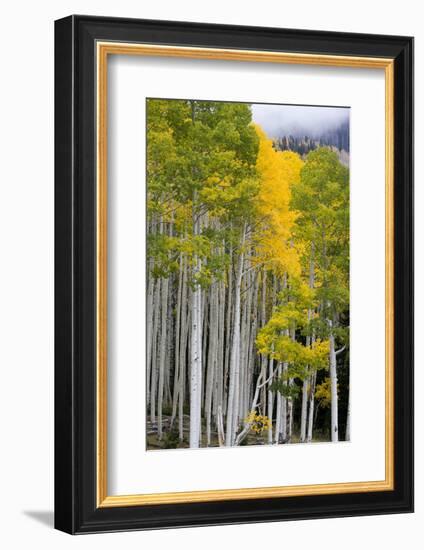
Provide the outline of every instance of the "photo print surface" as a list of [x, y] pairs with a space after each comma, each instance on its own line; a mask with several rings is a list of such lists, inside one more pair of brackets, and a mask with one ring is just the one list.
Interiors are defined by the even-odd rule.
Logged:
[[147, 171], [146, 406], [146, 450], [190, 448], [301, 444], [350, 440], [349, 358], [349, 108], [147, 98]]

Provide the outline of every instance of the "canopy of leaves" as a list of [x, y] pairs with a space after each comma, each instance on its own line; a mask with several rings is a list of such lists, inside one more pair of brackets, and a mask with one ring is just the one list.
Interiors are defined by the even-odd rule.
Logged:
[[349, 173], [348, 168], [341, 164], [336, 153], [328, 148], [320, 148], [309, 153], [301, 170], [299, 184], [292, 187], [291, 206], [297, 213], [293, 231], [296, 246], [301, 256], [304, 271], [307, 272], [312, 261], [314, 265], [314, 286], [316, 290], [316, 299], [319, 304], [322, 323], [319, 328], [322, 333], [328, 332], [328, 319], [332, 320], [334, 325], [342, 313], [348, 309], [349, 301]]
[[[251, 122], [251, 113], [249, 105], [218, 102], [204, 102], [185, 100], [147, 100], [147, 174], [148, 180], [147, 213], [151, 229], [148, 242], [149, 256], [154, 264], [153, 277], [164, 276], [178, 268], [175, 259], [183, 252], [191, 265], [194, 258], [201, 258], [201, 271], [196, 273], [197, 282], [207, 286], [214, 277], [220, 277], [224, 268], [229, 262], [229, 248], [240, 243], [239, 235], [245, 221], [254, 216], [255, 201], [259, 188], [256, 166], [258, 150], [258, 136]], [[200, 227], [195, 233], [196, 220], [201, 220]], [[172, 224], [173, 234], [168, 230]]]
[[285, 274], [299, 274], [300, 267], [297, 253], [292, 244], [292, 232], [295, 214], [290, 208], [291, 190], [292, 186], [298, 183], [303, 162], [296, 153], [275, 151], [271, 140], [266, 135], [260, 127], [255, 126], [259, 139], [259, 148], [256, 166], [260, 182], [260, 187], [257, 199], [258, 218], [256, 236], [256, 249], [257, 255], [255, 262], [266, 265], [271, 270], [281, 276]]

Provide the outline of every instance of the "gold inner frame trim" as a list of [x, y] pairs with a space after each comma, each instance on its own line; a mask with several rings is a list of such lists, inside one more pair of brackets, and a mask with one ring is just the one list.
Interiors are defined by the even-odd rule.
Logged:
[[[379, 58], [225, 49], [153, 45], [147, 44], [97, 41], [96, 45], [97, 63], [97, 223], [97, 339], [96, 343], [97, 377], [97, 507], [137, 506], [153, 504], [165, 504], [314, 495], [386, 491], [394, 489], [394, 194], [394, 60], [389, 58]], [[385, 480], [338, 483], [234, 489], [109, 496], [107, 490], [107, 63], [109, 55], [133, 55], [273, 63], [359, 68], [381, 69], [385, 70], [385, 202], [385, 283], [386, 287], [385, 296], [386, 307], [385, 316]]]

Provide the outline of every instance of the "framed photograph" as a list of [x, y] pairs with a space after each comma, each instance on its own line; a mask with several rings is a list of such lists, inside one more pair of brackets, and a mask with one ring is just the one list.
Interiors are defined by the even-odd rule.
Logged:
[[55, 527], [72, 534], [80, 533], [406, 512], [413, 511], [413, 116], [413, 38], [403, 37], [76, 16], [58, 20], [55, 26], [55, 316]]

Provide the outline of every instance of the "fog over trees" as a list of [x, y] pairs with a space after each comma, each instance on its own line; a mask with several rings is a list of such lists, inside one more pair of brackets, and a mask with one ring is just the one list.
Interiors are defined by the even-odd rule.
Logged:
[[293, 147], [278, 144], [286, 136], [270, 136], [252, 117], [256, 106], [236, 103], [148, 99], [147, 104], [147, 195], [146, 406], [147, 449], [301, 443], [349, 439], [349, 171], [334, 143], [322, 148], [320, 143], [300, 153]]

